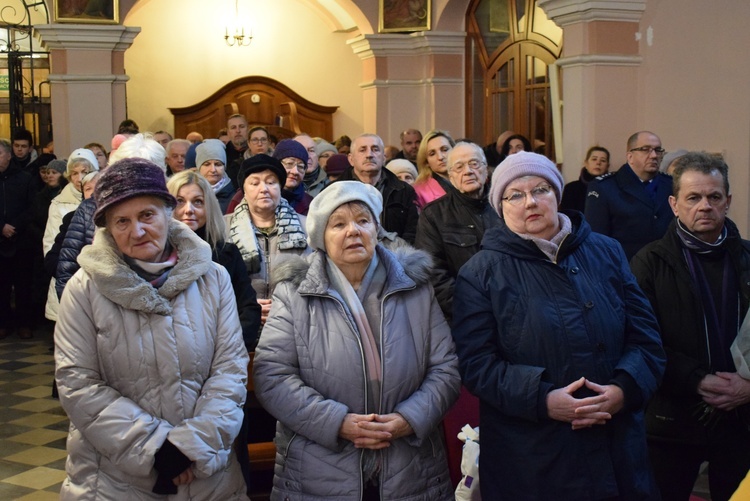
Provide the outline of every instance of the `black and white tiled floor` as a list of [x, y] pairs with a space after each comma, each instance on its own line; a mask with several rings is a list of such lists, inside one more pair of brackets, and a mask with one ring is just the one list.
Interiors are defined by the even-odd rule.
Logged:
[[34, 339], [22, 340], [12, 334], [0, 342], [0, 500], [42, 501], [59, 499], [60, 486], [65, 477], [66, 439], [69, 422], [58, 401], [51, 397], [51, 386], [54, 374], [53, 341], [51, 329], [47, 327], [34, 331]]

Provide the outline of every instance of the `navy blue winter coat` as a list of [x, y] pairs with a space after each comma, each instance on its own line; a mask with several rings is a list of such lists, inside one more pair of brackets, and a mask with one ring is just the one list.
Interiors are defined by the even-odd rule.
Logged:
[[[652, 309], [631, 273], [620, 244], [592, 231], [579, 212], [569, 212], [574, 231], [563, 241], [554, 264], [532, 242], [521, 238], [504, 225], [486, 231], [481, 250], [460, 269], [455, 288], [453, 334], [457, 348], [463, 382], [468, 389], [480, 398], [480, 484], [484, 499], [534, 500], [659, 499], [649, 468], [642, 407], [658, 386], [666, 362]], [[624, 391], [625, 407], [606, 424], [573, 431], [570, 424], [548, 418], [545, 398], [550, 391], [566, 386], [582, 377], [599, 384], [616, 384]], [[573, 395], [579, 399], [592, 393], [580, 390]]]
[[81, 202], [74, 214], [64, 238], [59, 254], [57, 267], [55, 287], [59, 300], [68, 281], [80, 267], [77, 261], [78, 256], [84, 246], [92, 243], [96, 227], [94, 221], [94, 215], [97, 205], [92, 197]]

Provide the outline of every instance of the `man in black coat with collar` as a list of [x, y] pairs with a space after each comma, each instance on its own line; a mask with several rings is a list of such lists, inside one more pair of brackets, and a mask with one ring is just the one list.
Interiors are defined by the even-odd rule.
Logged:
[[374, 134], [362, 134], [353, 140], [349, 157], [349, 161], [352, 166], [343, 173], [338, 180], [357, 180], [373, 186], [379, 190], [383, 197], [383, 210], [381, 216], [381, 224], [386, 231], [396, 233], [410, 244], [414, 243], [419, 215], [415, 204], [416, 194], [412, 187], [406, 183], [399, 180], [396, 175], [383, 168], [385, 161], [384, 144], [381, 138]]
[[627, 162], [617, 172], [599, 177], [589, 184], [585, 208], [585, 216], [593, 231], [612, 237], [620, 242], [629, 260], [646, 244], [662, 237], [673, 218], [668, 199], [672, 192], [672, 184], [671, 177], [659, 172], [659, 164], [665, 151], [658, 136], [648, 131], [634, 133], [629, 139], [627, 145]]
[[646, 427], [651, 464], [664, 501], [689, 499], [702, 462], [707, 461], [711, 500], [728, 500], [750, 468], [750, 374], [745, 356], [738, 356], [732, 346], [736, 339], [744, 340], [749, 334], [739, 330], [750, 305], [750, 242], [742, 239], [735, 224], [726, 217], [731, 202], [726, 163], [708, 154], [692, 152], [679, 158], [674, 173], [674, 195], [668, 200], [676, 216], [663, 238], [645, 246], [631, 261], [632, 271], [652, 305], [659, 324], [667, 361], [663, 382], [647, 406]]

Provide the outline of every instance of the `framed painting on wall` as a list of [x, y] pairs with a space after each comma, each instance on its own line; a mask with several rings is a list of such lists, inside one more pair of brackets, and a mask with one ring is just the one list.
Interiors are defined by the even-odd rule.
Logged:
[[118, 0], [57, 0], [55, 3], [55, 21], [62, 23], [97, 24], [119, 24], [119, 9]]
[[383, 33], [392, 32], [404, 32], [425, 31], [430, 30], [431, 14], [431, 4], [432, 0], [379, 0], [379, 32]]

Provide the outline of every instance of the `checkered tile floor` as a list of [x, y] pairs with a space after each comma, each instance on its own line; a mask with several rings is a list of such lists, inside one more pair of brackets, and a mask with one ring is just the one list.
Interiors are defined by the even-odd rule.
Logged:
[[0, 500], [42, 501], [59, 499], [60, 486], [65, 477], [66, 442], [68, 419], [56, 399], [51, 398], [51, 386], [54, 374], [53, 343], [50, 328], [35, 331], [33, 340], [21, 340], [12, 335], [0, 342]]

